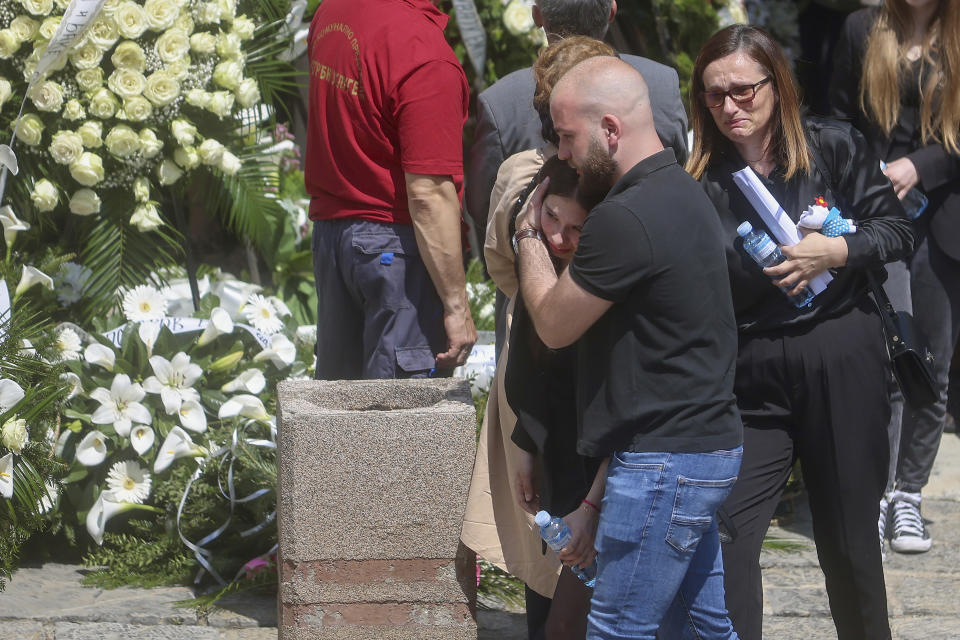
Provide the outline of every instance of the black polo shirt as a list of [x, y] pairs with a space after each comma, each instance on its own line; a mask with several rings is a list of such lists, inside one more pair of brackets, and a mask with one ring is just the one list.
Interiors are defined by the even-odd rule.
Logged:
[[698, 184], [677, 164], [672, 150], [667, 149], [643, 160], [626, 173], [587, 218], [569, 271], [573, 281], [591, 294], [615, 303], [584, 335], [578, 346], [577, 390], [580, 436], [578, 451], [587, 456], [605, 456], [614, 451], [703, 452], [738, 447], [742, 441], [742, 427], [733, 392], [737, 338], [721, 230], [716, 211]]

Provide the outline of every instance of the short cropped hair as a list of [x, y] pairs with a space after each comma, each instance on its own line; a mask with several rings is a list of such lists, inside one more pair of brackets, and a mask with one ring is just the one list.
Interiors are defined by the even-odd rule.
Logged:
[[537, 0], [537, 5], [543, 18], [544, 28], [548, 34], [563, 37], [575, 35], [582, 35], [600, 40], [604, 38], [608, 29], [612, 0]]

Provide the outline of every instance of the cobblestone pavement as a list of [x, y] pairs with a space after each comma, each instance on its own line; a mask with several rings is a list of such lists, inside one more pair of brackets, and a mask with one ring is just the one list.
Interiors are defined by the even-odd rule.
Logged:
[[[208, 613], [200, 615], [194, 609], [173, 607], [174, 602], [192, 597], [186, 587], [146, 589], [123, 588], [111, 590], [81, 587], [82, 567], [49, 563], [39, 567], [21, 567], [0, 597], [0, 640], [273, 640], [277, 639], [275, 602], [268, 598], [235, 595]], [[946, 433], [930, 483], [924, 492], [923, 512], [935, 542], [930, 553], [911, 556], [889, 553], [885, 568], [892, 631], [896, 640], [960, 640], [960, 495], [960, 437]], [[823, 578], [817, 563], [806, 506], [801, 504], [792, 523], [771, 529], [771, 536], [789, 542], [790, 550], [764, 551], [765, 637], [776, 640], [816, 640], [837, 638], [828, 610]], [[479, 640], [525, 640], [525, 621], [522, 613], [503, 611], [481, 611], [478, 616]]]

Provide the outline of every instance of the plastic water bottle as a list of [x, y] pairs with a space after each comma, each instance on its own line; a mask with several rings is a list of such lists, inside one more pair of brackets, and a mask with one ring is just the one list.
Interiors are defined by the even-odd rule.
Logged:
[[[929, 203], [928, 199], [922, 191], [914, 187], [910, 189], [901, 201], [901, 203], [908, 217], [912, 220], [919, 218], [924, 212]], [[880, 165], [882, 170], [886, 169], [886, 163], [881, 160]]]
[[[748, 255], [762, 268], [770, 267], [784, 262], [786, 258], [779, 247], [764, 230], [754, 230], [750, 222], [744, 222], [737, 227], [737, 234], [743, 238], [743, 246]], [[779, 287], [786, 293], [788, 298], [796, 307], [800, 308], [810, 304], [814, 297], [811, 291], [806, 287], [800, 294], [792, 295], [788, 293], [792, 287]]]
[[[560, 517], [552, 517], [547, 511], [539, 511], [535, 517], [535, 522], [540, 530], [540, 535], [550, 548], [559, 553], [564, 548], [569, 545], [572, 538], [572, 533], [566, 523]], [[589, 587], [593, 587], [596, 581], [596, 562], [594, 561], [587, 567], [583, 569], [576, 566], [570, 567], [574, 574]]]

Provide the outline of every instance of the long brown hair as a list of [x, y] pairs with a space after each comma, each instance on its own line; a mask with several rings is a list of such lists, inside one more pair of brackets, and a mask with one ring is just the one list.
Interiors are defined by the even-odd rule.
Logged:
[[778, 99], [774, 110], [771, 140], [773, 158], [780, 165], [785, 167], [785, 178], [789, 179], [798, 172], [808, 173], [810, 169], [810, 158], [799, 109], [799, 92], [789, 63], [781, 48], [767, 32], [757, 27], [735, 24], [715, 33], [700, 50], [694, 66], [690, 91], [691, 119], [694, 140], [692, 152], [686, 164], [686, 170], [698, 180], [709, 165], [715, 152], [730, 145], [729, 140], [720, 132], [703, 100], [704, 87], [703, 74], [706, 67], [714, 61], [736, 52], [741, 52], [753, 59], [770, 78]]
[[[960, 0], [940, 0], [929, 25], [922, 46], [923, 85], [920, 90], [920, 120], [921, 140], [925, 143], [935, 139], [954, 153], [960, 153]], [[862, 111], [886, 133], [890, 134], [900, 115], [900, 96], [909, 75], [909, 62], [906, 56], [911, 20], [909, 9], [902, 0], [886, 0], [868, 39], [864, 56], [863, 73], [859, 99]]]

